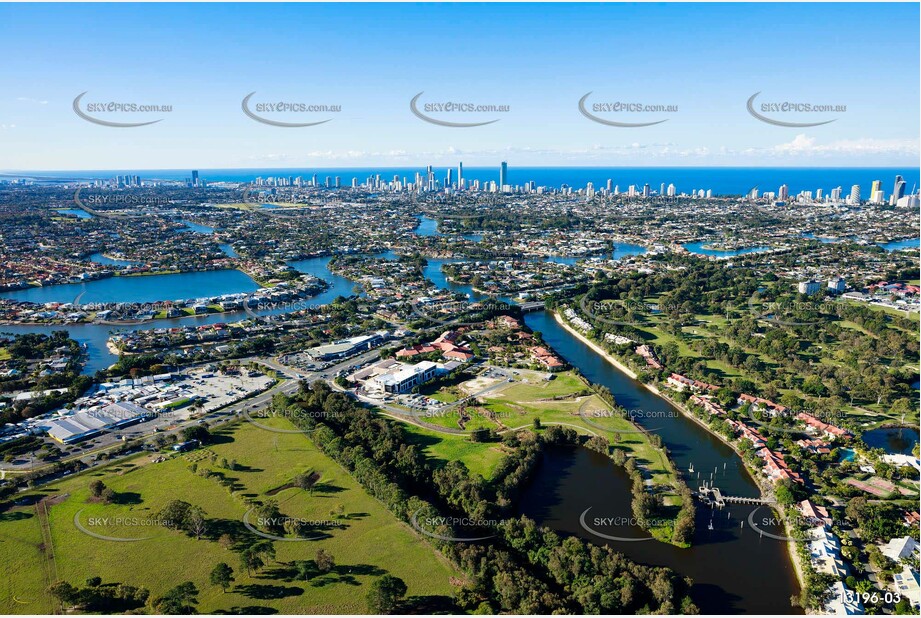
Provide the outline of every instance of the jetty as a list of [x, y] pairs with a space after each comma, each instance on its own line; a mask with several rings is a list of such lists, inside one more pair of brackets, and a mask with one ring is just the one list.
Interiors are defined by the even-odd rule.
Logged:
[[755, 498], [738, 496], [726, 495], [716, 486], [709, 485], [705, 482], [698, 490], [696, 496], [699, 500], [709, 506], [721, 508], [727, 504], [770, 505], [770, 502], [761, 498]]

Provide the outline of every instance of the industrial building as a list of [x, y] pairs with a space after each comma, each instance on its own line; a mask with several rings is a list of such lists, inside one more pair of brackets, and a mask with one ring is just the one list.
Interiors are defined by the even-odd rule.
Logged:
[[343, 358], [353, 355], [364, 350], [369, 350], [383, 343], [388, 337], [387, 331], [379, 331], [379, 332], [361, 336], [338, 340], [330, 344], [319, 346], [306, 350], [306, 352], [312, 359], [322, 361]]
[[71, 444], [87, 439], [105, 431], [127, 426], [140, 421], [154, 414], [147, 409], [127, 401], [120, 401], [109, 405], [99, 410], [78, 412], [74, 414], [49, 421], [47, 425], [47, 432], [50, 437], [63, 444]]

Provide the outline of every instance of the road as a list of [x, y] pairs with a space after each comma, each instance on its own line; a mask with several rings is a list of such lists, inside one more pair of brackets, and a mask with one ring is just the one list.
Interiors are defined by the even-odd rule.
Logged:
[[[261, 409], [270, 404], [274, 395], [280, 392], [290, 396], [299, 390], [299, 376], [308, 383], [320, 380], [332, 380], [338, 372], [375, 359], [380, 355], [380, 350], [372, 350], [329, 366], [319, 372], [301, 372], [295, 368], [283, 365], [273, 358], [251, 357], [240, 359], [241, 364], [252, 362], [261, 364], [277, 372], [281, 378], [274, 386], [262, 392], [201, 416], [177, 423], [164, 422], [162, 418], [156, 418], [136, 425], [107, 432], [88, 442], [70, 446], [80, 451], [57, 461], [33, 465], [32, 461], [16, 465], [0, 463], [0, 479], [12, 475], [39, 472], [60, 463], [68, 463], [79, 460], [90, 467], [112, 460], [99, 461], [96, 456], [123, 444], [123, 440], [115, 435], [123, 436], [128, 440], [139, 440], [158, 435], [166, 436], [176, 434], [190, 426], [203, 423], [216, 427], [235, 419], [245, 412]], [[170, 429], [163, 430], [166, 425]]]
[[[333, 381], [339, 372], [346, 372], [379, 358], [382, 351], [393, 346], [382, 346], [315, 371], [306, 371], [280, 363], [276, 358], [252, 357], [237, 359], [242, 365], [249, 362], [258, 363], [276, 372], [281, 379], [273, 386], [262, 392], [201, 416], [177, 423], [164, 423], [162, 419], [154, 419], [131, 427], [114, 430], [81, 445], [71, 445], [79, 451], [59, 460], [36, 465], [31, 461], [13, 465], [0, 463], [0, 480], [10, 475], [40, 472], [59, 464], [79, 460], [89, 467], [111, 462], [111, 459], [99, 460], [98, 455], [117, 448], [126, 440], [142, 440], [158, 434], [165, 436], [174, 435], [193, 425], [206, 423], [211, 427], [216, 427], [236, 419], [245, 413], [261, 409], [269, 405], [277, 392], [291, 395], [299, 390], [301, 381], [312, 383], [323, 379], [339, 390]], [[412, 422], [418, 415], [406, 411], [375, 400], [360, 397], [348, 393], [363, 403], [386, 410], [392, 418]], [[500, 382], [462, 400], [454, 403], [446, 409], [451, 409], [459, 404], [505, 386], [507, 382]], [[457, 430], [432, 425], [433, 429], [447, 433], [463, 433]], [[61, 475], [45, 478], [44, 484]], [[444, 326], [422, 331], [441, 330]], [[418, 424], [428, 427], [420, 418]]]

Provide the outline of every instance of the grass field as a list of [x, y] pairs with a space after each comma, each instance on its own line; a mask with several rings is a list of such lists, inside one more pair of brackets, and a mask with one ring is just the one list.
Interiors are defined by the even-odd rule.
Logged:
[[502, 446], [495, 443], [479, 443], [471, 442], [467, 436], [445, 434], [413, 425], [405, 424], [405, 428], [412, 436], [413, 442], [423, 448], [426, 455], [439, 465], [443, 465], [449, 461], [458, 460], [462, 461], [472, 473], [479, 474], [486, 479], [490, 479], [496, 466], [507, 453]]
[[906, 315], [906, 311], [901, 311], [894, 308], [870, 303], [852, 303], [862, 306], [864, 306], [874, 311], [878, 311], [905, 318], [906, 317], [911, 320], [916, 322], [921, 321], [921, 313], [917, 312], [911, 312]]
[[[216, 432], [216, 441], [209, 447], [153, 463], [150, 453], [69, 478], [30, 493], [48, 502], [11, 508], [0, 516], [0, 559], [6, 576], [0, 589], [0, 609], [5, 613], [50, 613], [54, 608], [44, 589], [59, 578], [80, 586], [89, 576], [148, 588], [153, 598], [184, 581], [192, 581], [199, 588], [199, 612], [365, 613], [368, 583], [387, 572], [403, 579], [409, 588], [407, 597], [414, 607], [434, 607], [451, 594], [450, 577], [459, 573], [409, 526], [395, 519], [379, 502], [369, 496], [346, 471], [320, 452], [302, 434], [270, 432], [245, 423]], [[330, 521], [341, 508], [343, 527], [324, 530], [320, 540], [276, 541], [277, 558], [250, 578], [240, 565], [238, 554], [215, 541], [224, 532], [233, 534], [239, 548], [262, 539], [244, 529], [245, 497], [277, 500], [284, 516], [311, 521]], [[149, 522], [170, 499], [182, 499], [205, 509], [210, 531], [200, 540]], [[337, 567], [330, 573], [299, 581], [290, 563], [297, 560], [312, 560], [320, 547], [333, 554]], [[221, 561], [233, 567], [236, 581], [226, 594], [208, 582], [210, 570]], [[91, 501], [88, 484], [98, 478], [118, 493], [117, 503], [108, 505]], [[288, 485], [296, 474], [314, 470], [323, 475], [312, 494]], [[234, 484], [233, 493], [215, 480], [192, 472], [192, 464], [224, 473]], [[128, 543], [97, 539], [76, 529], [75, 517], [84, 528], [105, 536], [146, 539]], [[237, 460], [239, 470], [224, 470], [212, 461]], [[273, 419], [260, 422], [290, 428], [285, 420]], [[112, 522], [118, 517], [137, 520], [134, 524]], [[47, 504], [47, 520], [40, 516]]]

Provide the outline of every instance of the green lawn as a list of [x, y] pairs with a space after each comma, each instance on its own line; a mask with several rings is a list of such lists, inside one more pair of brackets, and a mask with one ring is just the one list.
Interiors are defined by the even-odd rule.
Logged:
[[[622, 448], [635, 457], [638, 464], [642, 464], [656, 484], [674, 486], [674, 475], [669, 469], [664, 454], [653, 446], [629, 419], [605, 413], [608, 407], [596, 394], [587, 395], [588, 386], [574, 372], [560, 372], [553, 381], [531, 384], [517, 383], [503, 390], [485, 395], [487, 407], [495, 413], [504, 426], [511, 428], [533, 425], [534, 419], [540, 419], [543, 424], [562, 423], [583, 433], [603, 435], [617, 448]], [[613, 440], [616, 433], [620, 435], [620, 441]]]
[[[340, 466], [318, 451], [303, 434], [270, 432], [245, 423], [218, 432], [215, 445], [152, 464], [149, 454], [61, 481], [36, 492], [60, 501], [49, 508], [49, 524], [55, 559], [39, 559], [42, 530], [35, 506], [15, 507], [0, 518], [0, 550], [6, 575], [0, 595], [0, 610], [9, 613], [49, 613], [53, 607], [43, 591], [52, 580], [63, 579], [80, 586], [90, 576], [146, 587], [153, 597], [186, 580], [193, 581], [200, 591], [200, 613], [246, 608], [248, 614], [267, 610], [290, 614], [365, 613], [367, 585], [384, 572], [402, 578], [409, 588], [408, 597], [451, 595], [450, 577], [458, 573], [409, 526], [395, 519], [379, 502], [369, 496]], [[213, 530], [235, 534], [243, 545], [260, 539], [243, 528], [244, 496], [265, 500], [269, 491], [285, 487], [297, 473], [316, 470], [323, 476], [312, 495], [294, 487], [273, 494], [285, 516], [312, 521], [332, 520], [332, 512], [342, 506], [344, 528], [328, 530], [323, 540], [275, 542], [278, 559], [251, 577], [240, 567], [237, 552], [222, 548], [213, 538], [200, 540], [156, 525], [92, 524], [92, 517], [151, 519], [170, 499], [182, 499], [204, 508]], [[338, 566], [332, 573], [299, 582], [289, 566], [292, 561], [313, 559], [320, 547], [332, 553]], [[218, 561], [233, 566], [237, 582], [227, 594], [208, 583], [209, 572]], [[97, 477], [121, 496], [120, 504], [89, 503], [89, 482]], [[238, 486], [233, 494], [215, 480], [192, 473], [191, 463], [232, 476]], [[80, 524], [94, 532], [113, 537], [150, 537], [139, 542], [102, 541], [76, 530], [74, 519], [79, 513]], [[212, 452], [217, 459], [237, 460], [240, 471], [221, 470], [211, 459]], [[283, 418], [259, 422], [291, 428]]]
[[425, 454], [439, 465], [443, 465], [450, 461], [459, 460], [463, 462], [472, 473], [479, 474], [486, 479], [490, 478], [497, 465], [506, 454], [501, 445], [494, 443], [473, 443], [465, 436], [445, 434], [410, 424], [404, 424], [405, 429], [411, 434], [412, 441], [424, 449]]
[[462, 428], [460, 424], [462, 418], [459, 407], [455, 407], [440, 412], [420, 413], [419, 417], [422, 421], [442, 427], [454, 429], [463, 429], [467, 431], [471, 431], [482, 428], [493, 429], [497, 428], [496, 424], [489, 419], [478, 413], [476, 407], [468, 407], [466, 410]]

